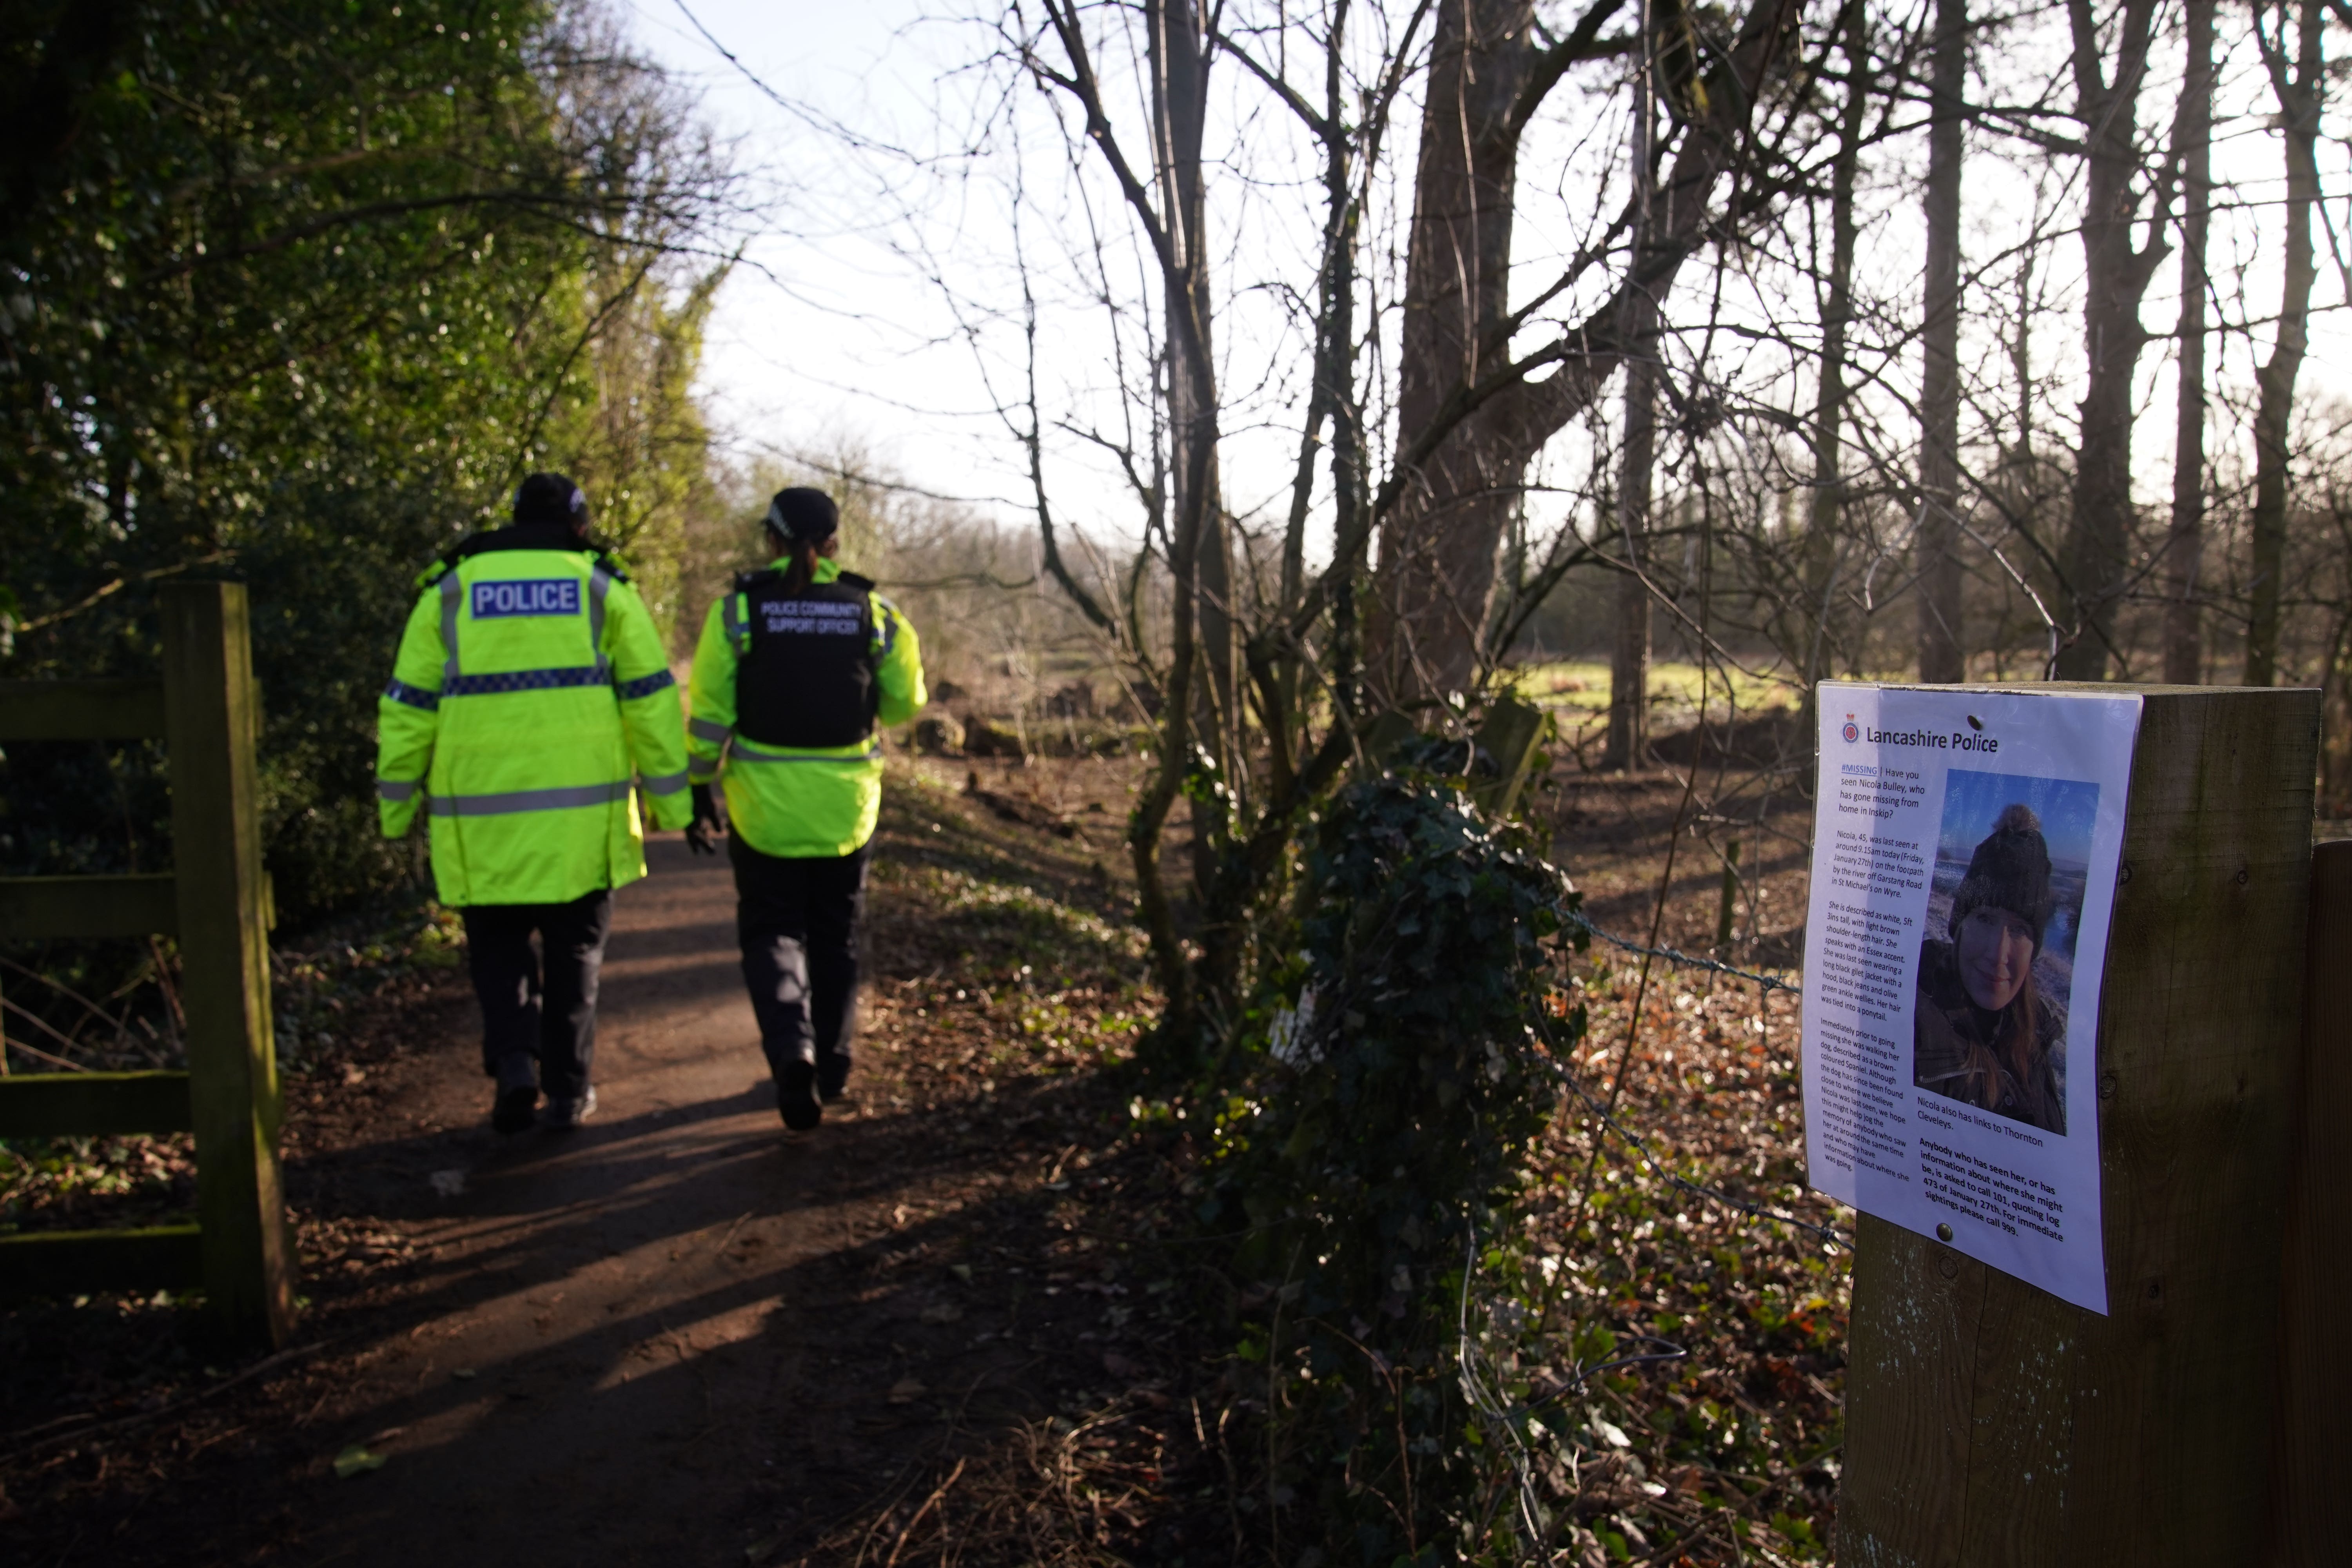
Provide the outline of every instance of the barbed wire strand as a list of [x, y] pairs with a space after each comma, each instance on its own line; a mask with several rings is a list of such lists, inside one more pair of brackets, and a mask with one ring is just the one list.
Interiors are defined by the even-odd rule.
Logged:
[[1559, 908], [1558, 912], [1566, 924], [1622, 951], [1664, 960], [1679, 967], [1697, 969], [1755, 983], [1768, 991], [1778, 990], [1801, 997], [1802, 988], [1778, 975], [1745, 970], [1711, 959], [1685, 952], [1671, 947], [1648, 945], [1607, 931], [1576, 910]]

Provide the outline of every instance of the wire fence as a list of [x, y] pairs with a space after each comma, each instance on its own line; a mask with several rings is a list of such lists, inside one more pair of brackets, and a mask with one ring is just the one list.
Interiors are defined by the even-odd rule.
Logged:
[[1769, 991], [1779, 990], [1801, 997], [1801, 987], [1779, 975], [1742, 969], [1714, 960], [1669, 947], [1650, 945], [1611, 932], [1575, 910], [1560, 909], [1559, 912], [1565, 924], [1609, 945], [1633, 954], [1663, 959], [1677, 967], [1695, 969], [1751, 982]]
[[[1764, 1220], [1789, 1226], [1816, 1237], [1829, 1248], [1851, 1248], [1852, 1241], [1842, 1232], [1690, 1180], [1677, 1173], [1651, 1148], [1649, 1142], [1619, 1121], [1609, 1107], [1591, 1094], [1576, 1074], [1571, 1053], [1553, 1037], [1548, 1018], [1538, 1009], [1553, 1068], [1568, 1089], [1602, 1127], [1633, 1150], [1646, 1168], [1675, 1189], [1730, 1209], [1752, 1220]], [[1767, 994], [1776, 989], [1801, 998], [1801, 988], [1779, 976], [1742, 969], [1669, 947], [1643, 943], [1609, 931], [1576, 910], [1561, 910], [1562, 919], [1571, 927], [1622, 951], [1662, 960], [1676, 967], [1696, 969], [1756, 983]]]

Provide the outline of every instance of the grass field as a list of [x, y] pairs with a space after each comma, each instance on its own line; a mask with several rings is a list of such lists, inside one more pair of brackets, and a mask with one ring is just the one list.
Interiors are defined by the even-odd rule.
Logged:
[[[1691, 664], [1659, 662], [1651, 667], [1649, 689], [1653, 728], [1677, 729], [1696, 720], [1704, 679], [1706, 707], [1710, 717], [1725, 718], [1735, 709], [1744, 716], [1769, 706], [1792, 706], [1798, 698], [1795, 684], [1782, 678], [1730, 672], [1727, 690], [1725, 672]], [[1516, 690], [1524, 699], [1577, 717], [1604, 715], [1609, 703], [1610, 670], [1605, 661], [1561, 661], [1527, 667], [1517, 672]]]

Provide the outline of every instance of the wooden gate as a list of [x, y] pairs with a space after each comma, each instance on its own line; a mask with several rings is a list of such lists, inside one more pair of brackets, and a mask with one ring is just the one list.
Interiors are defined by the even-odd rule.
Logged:
[[251, 667], [247, 595], [242, 584], [182, 583], [160, 590], [164, 665], [162, 679], [0, 682], [0, 741], [164, 739], [169, 757], [174, 868], [171, 874], [0, 879], [0, 936], [11, 939], [173, 936], [180, 950], [187, 1070], [0, 1076], [0, 1137], [194, 1132], [198, 1224], [0, 1237], [0, 1289], [21, 1295], [203, 1287], [212, 1314], [240, 1342], [282, 1344], [291, 1324], [294, 1254], [286, 1225], [278, 1151], [280, 1104], [272, 1039], [267, 934], [272, 918], [257, 817], [257, 703]]

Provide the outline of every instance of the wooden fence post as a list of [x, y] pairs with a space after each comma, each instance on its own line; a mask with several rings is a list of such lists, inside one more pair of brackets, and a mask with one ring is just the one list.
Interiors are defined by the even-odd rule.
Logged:
[[2352, 1301], [2352, 985], [2342, 966], [2352, 958], [2352, 840], [2320, 844], [2314, 848], [2302, 1074], [2295, 1105], [2296, 1158], [2289, 1204], [2273, 1455], [2273, 1517], [2264, 1563], [2278, 1568], [2327, 1568], [2352, 1552], [2352, 1491], [2344, 1485], [2342, 1458], [2352, 1444], [2343, 1427], [2352, 1403], [2352, 1342], [2343, 1331], [2347, 1304]]
[[291, 1325], [293, 1249], [286, 1229], [278, 1152], [279, 1101], [272, 1036], [256, 750], [258, 718], [251, 668], [246, 588], [234, 583], [178, 583], [161, 589], [177, 906], [205, 1286], [211, 1308], [240, 1340], [282, 1344]]
[[2282, 1267], [2299, 1069], [2318, 697], [2310, 690], [2146, 688], [2104, 985], [2097, 1071], [2109, 1317], [2079, 1310], [1929, 1239], [1865, 1217], [1858, 1228], [1838, 1534], [1838, 1561], [1877, 1568], [2208, 1568], [2257, 1561], [2265, 1531]]

